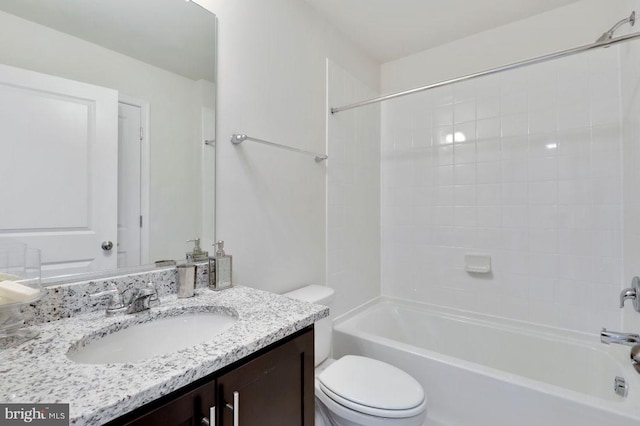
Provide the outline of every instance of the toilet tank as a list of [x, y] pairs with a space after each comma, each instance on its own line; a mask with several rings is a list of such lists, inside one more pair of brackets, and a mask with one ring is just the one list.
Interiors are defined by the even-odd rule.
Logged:
[[[332, 330], [332, 321], [331, 316], [322, 319], [316, 322], [314, 328], [315, 342], [315, 367], [329, 357], [331, 344]], [[331, 288], [319, 285], [309, 285], [290, 292], [284, 293], [284, 296], [299, 300], [305, 301], [311, 303], [329, 306], [331, 308], [331, 303], [334, 297], [335, 291]]]

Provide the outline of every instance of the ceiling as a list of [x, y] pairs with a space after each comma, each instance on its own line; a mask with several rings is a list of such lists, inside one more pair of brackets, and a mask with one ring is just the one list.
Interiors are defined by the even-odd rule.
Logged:
[[305, 0], [324, 15], [333, 24], [356, 44], [381, 63], [387, 62], [493, 28], [578, 1], [578, 0], [391, 0]]

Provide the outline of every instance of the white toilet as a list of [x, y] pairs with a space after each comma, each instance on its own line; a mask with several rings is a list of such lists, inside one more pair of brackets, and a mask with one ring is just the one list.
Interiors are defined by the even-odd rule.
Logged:
[[[315, 323], [315, 360], [316, 374], [315, 385], [316, 407], [316, 426], [422, 426], [426, 416], [426, 398], [420, 384], [412, 377], [403, 371], [384, 362], [361, 356], [347, 355], [337, 360], [329, 359], [332, 330], [332, 319], [328, 317]], [[334, 290], [328, 287], [316, 285], [310, 285], [283, 295], [300, 300], [330, 306], [334, 296]]]

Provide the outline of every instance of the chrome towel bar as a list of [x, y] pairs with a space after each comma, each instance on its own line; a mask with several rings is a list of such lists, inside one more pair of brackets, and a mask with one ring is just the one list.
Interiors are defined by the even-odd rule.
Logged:
[[236, 145], [241, 143], [246, 140], [264, 144], [275, 147], [307, 155], [313, 156], [316, 162], [320, 162], [328, 159], [328, 156], [323, 154], [319, 154], [280, 144], [271, 142], [256, 138], [251, 137], [244, 134], [233, 134], [231, 137], [231, 142]]

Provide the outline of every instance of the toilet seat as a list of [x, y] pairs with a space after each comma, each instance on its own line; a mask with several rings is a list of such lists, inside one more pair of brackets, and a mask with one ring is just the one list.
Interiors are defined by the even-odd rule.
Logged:
[[318, 377], [319, 387], [322, 392], [337, 403], [352, 410], [377, 417], [390, 418], [405, 418], [415, 416], [425, 411], [426, 401], [423, 389], [415, 379], [403, 371], [384, 362], [360, 356], [347, 355], [327, 367]]

